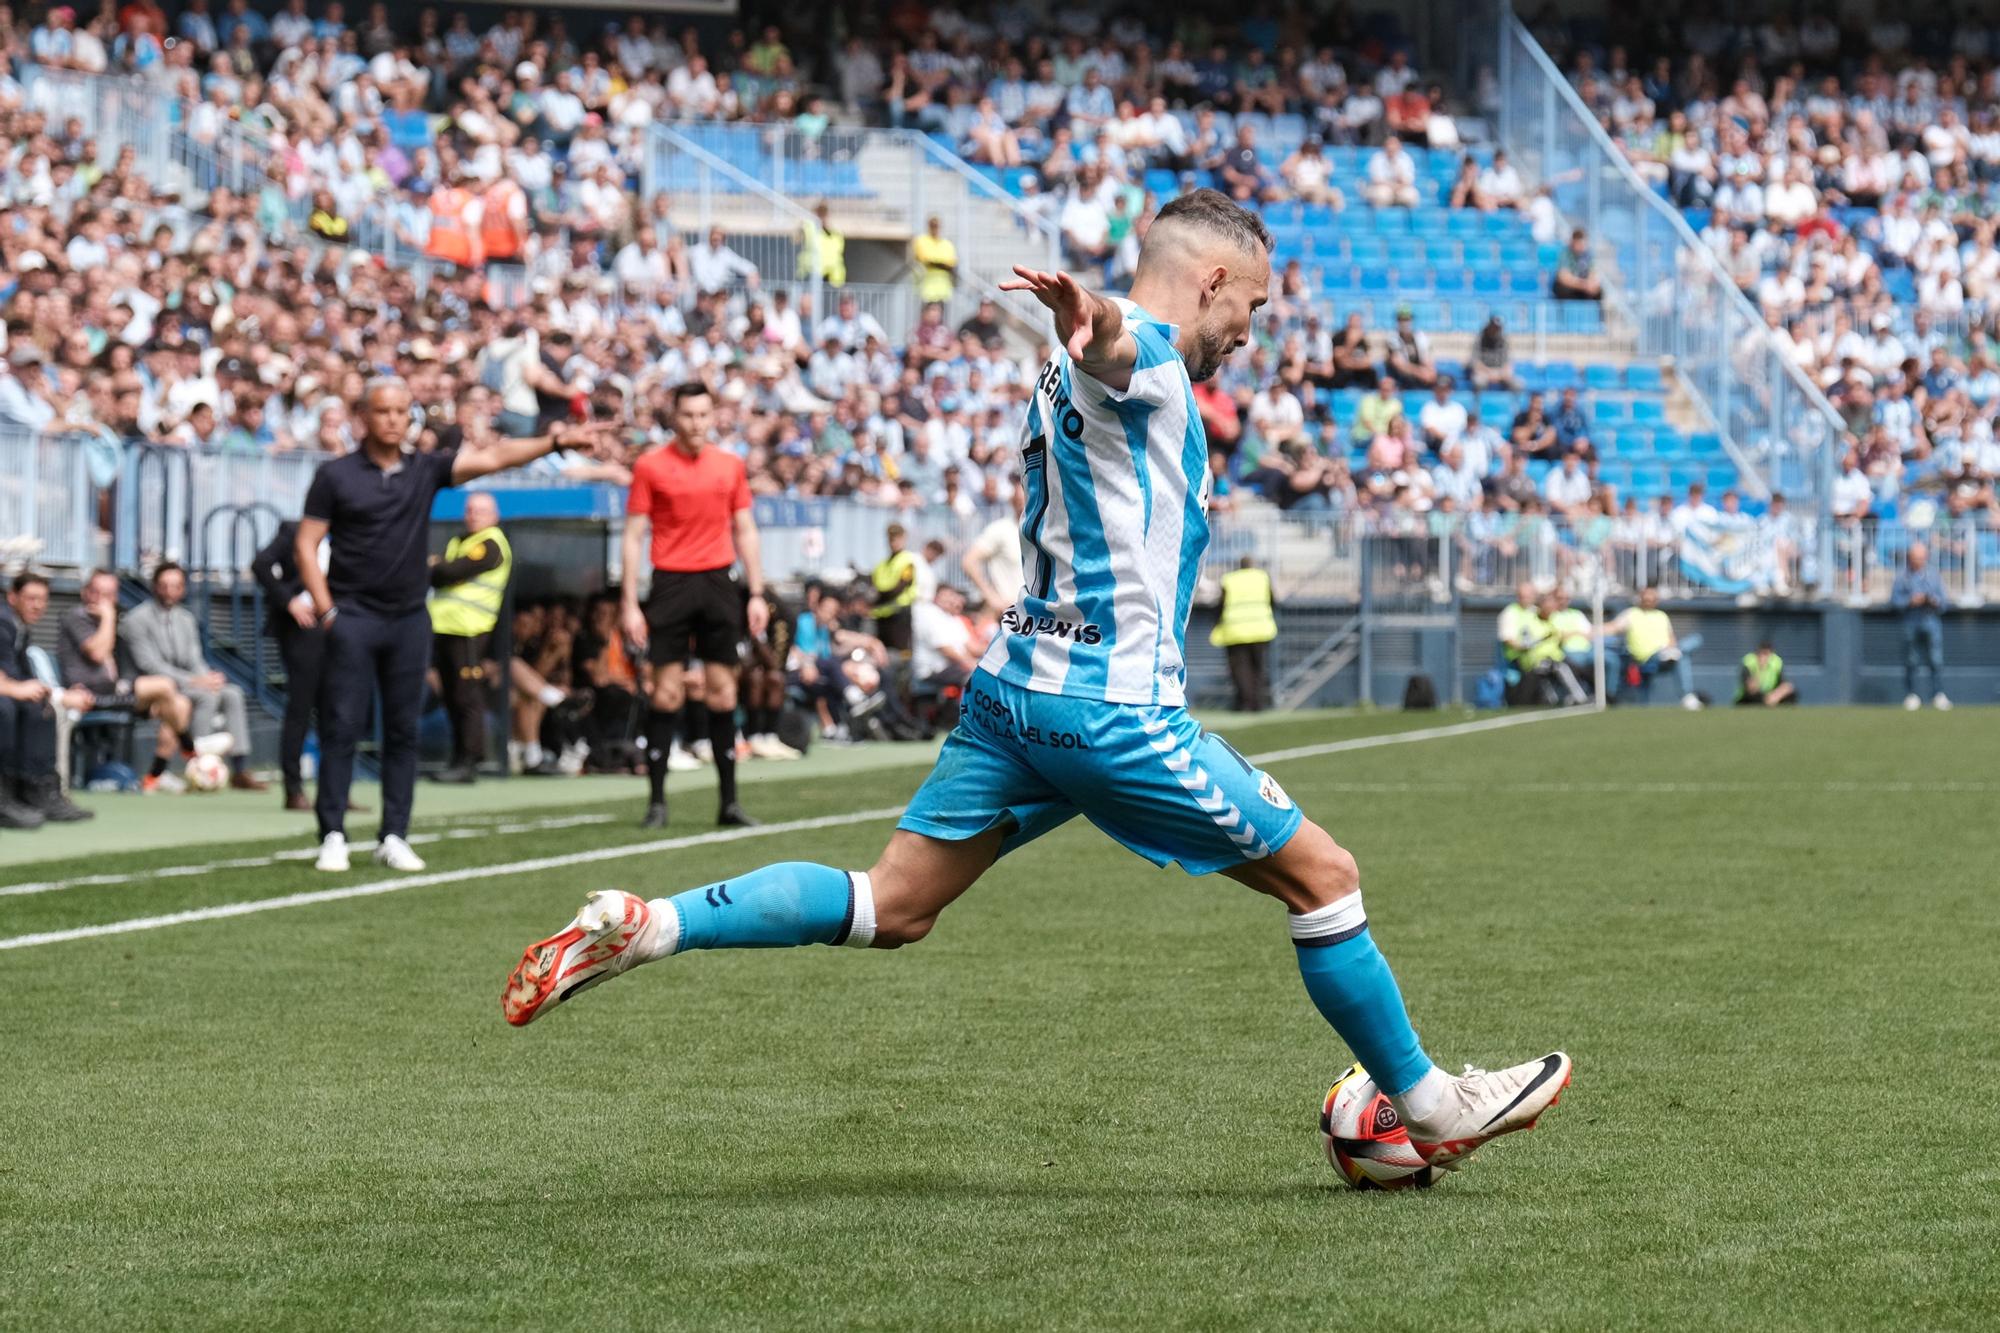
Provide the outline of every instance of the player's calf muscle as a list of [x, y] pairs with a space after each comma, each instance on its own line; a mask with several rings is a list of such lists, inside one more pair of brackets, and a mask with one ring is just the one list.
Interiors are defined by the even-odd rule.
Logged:
[[891, 949], [925, 938], [942, 910], [968, 889], [996, 858], [1003, 835], [997, 830], [955, 843], [898, 829], [868, 874], [875, 902], [876, 928], [873, 947]]

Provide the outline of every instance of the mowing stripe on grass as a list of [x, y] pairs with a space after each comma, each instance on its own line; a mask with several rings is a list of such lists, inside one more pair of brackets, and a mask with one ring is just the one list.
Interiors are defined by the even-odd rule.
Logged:
[[[893, 806], [738, 829], [730, 829], [485, 866], [416, 874], [329, 889], [226, 904], [161, 915], [0, 939], [0, 951], [142, 931], [389, 893], [421, 887], [573, 866], [785, 833], [850, 825], [897, 817], [905, 807]], [[1267, 764], [1390, 745], [1445, 738], [1574, 716], [1594, 715], [1594, 708], [1500, 716], [1464, 723], [1327, 742], [1248, 756], [1252, 763]]]
[[[56, 880], [32, 881], [0, 886], [0, 897], [32, 895], [81, 887], [112, 886], [153, 879], [195, 876], [218, 870], [267, 868], [288, 861], [302, 861], [317, 858], [317, 846], [300, 849], [289, 849], [264, 855], [222, 859], [205, 863], [171, 866], [141, 871], [86, 875]], [[448, 829], [440, 832], [411, 834], [406, 840], [413, 845], [517, 833], [551, 830], [610, 822], [615, 816], [599, 813], [496, 823], [481, 822], [476, 826]], [[350, 843], [351, 852], [371, 851], [377, 844], [373, 839]]]

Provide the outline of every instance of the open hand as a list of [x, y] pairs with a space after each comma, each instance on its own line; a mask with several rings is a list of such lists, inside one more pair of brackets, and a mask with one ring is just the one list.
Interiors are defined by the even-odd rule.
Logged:
[[1085, 289], [1075, 278], [1063, 270], [1051, 273], [1016, 265], [1013, 270], [1017, 277], [1000, 282], [1000, 291], [1027, 291], [1054, 313], [1057, 338], [1074, 361], [1087, 363], [1103, 361], [1122, 331], [1122, 315], [1117, 306]]

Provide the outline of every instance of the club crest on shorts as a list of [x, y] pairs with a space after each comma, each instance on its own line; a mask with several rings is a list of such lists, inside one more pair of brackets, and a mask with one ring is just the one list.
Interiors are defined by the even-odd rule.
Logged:
[[1293, 803], [1287, 794], [1272, 776], [1267, 773], [1261, 773], [1259, 792], [1263, 800], [1279, 810], [1290, 809]]

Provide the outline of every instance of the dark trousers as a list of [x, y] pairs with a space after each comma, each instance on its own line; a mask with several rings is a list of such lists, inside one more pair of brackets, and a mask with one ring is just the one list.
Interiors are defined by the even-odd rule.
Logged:
[[1905, 656], [1905, 692], [1909, 695], [1920, 694], [1917, 685], [1919, 670], [1928, 668], [1931, 694], [1942, 693], [1943, 648], [1942, 620], [1936, 615], [1906, 617], [1904, 624]]
[[1236, 710], [1244, 712], [1259, 712], [1268, 708], [1266, 661], [1268, 643], [1259, 642], [1229, 645], [1226, 650], [1228, 664], [1234, 688]]
[[441, 698], [449, 719], [452, 738], [452, 766], [478, 768], [485, 760], [488, 729], [489, 683], [483, 670], [491, 639], [490, 634], [471, 635], [435, 634], [433, 651]]
[[316, 628], [303, 628], [287, 617], [275, 625], [275, 633], [287, 681], [287, 696], [280, 733], [279, 760], [285, 791], [289, 794], [304, 791], [301, 764], [305, 738], [311, 728], [319, 700], [326, 647], [326, 631]]
[[417, 768], [419, 723], [432, 637], [429, 613], [421, 608], [401, 616], [385, 617], [343, 608], [328, 631], [320, 702], [321, 762], [316, 804], [320, 833], [342, 832], [357, 746], [369, 721], [371, 701], [379, 690], [382, 718], [381, 776], [383, 805], [381, 835], [407, 835]]
[[53, 775], [55, 766], [56, 730], [54, 713], [46, 704], [0, 698], [0, 774], [10, 778], [40, 779]]

